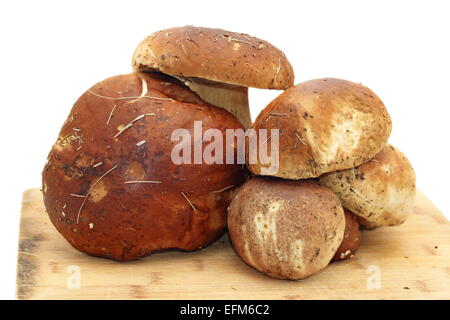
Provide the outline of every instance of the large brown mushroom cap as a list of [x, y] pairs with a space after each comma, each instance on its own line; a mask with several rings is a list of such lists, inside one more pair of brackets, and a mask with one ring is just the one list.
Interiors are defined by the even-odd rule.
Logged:
[[389, 145], [382, 150], [370, 161], [356, 168], [329, 173], [320, 177], [320, 182], [324, 185], [332, 189], [340, 198], [343, 206], [362, 218], [360, 221], [365, 227], [372, 228], [382, 226], [392, 226], [402, 224], [406, 219], [412, 210], [415, 196], [415, 174], [413, 169], [407, 158], [397, 149]]
[[[317, 177], [324, 173], [355, 167], [369, 160], [386, 145], [391, 129], [391, 120], [381, 100], [369, 89], [359, 84], [344, 80], [327, 78], [307, 81], [290, 88], [281, 94], [264, 109], [257, 118], [253, 127], [258, 133], [260, 129], [279, 129], [279, 171], [271, 175], [289, 179], [301, 179]], [[263, 164], [259, 163], [254, 164], [250, 163], [248, 167], [255, 174], [262, 174]]]
[[135, 71], [157, 71], [174, 76], [200, 78], [228, 84], [266, 89], [285, 89], [293, 85], [294, 77], [293, 69], [282, 51], [266, 41], [244, 34], [217, 29], [187, 26], [162, 30], [154, 33], [143, 40], [135, 50], [132, 63]]
[[258, 270], [272, 277], [284, 279], [303, 279], [321, 270], [329, 263], [343, 239], [345, 224], [343, 209], [336, 195], [329, 189], [312, 180], [297, 181], [260, 177], [253, 177], [239, 188], [229, 207], [228, 226], [229, 234], [234, 248], [239, 256], [248, 264]]
[[171, 134], [175, 129], [185, 128], [193, 135], [193, 121], [202, 120], [204, 129], [215, 128], [220, 130], [242, 128], [237, 119], [227, 111], [207, 104], [180, 82], [168, 76], [146, 73], [135, 73], [109, 78], [97, 84], [81, 96], [75, 104], [52, 149], [43, 172], [43, 188], [45, 205], [51, 221], [62, 235], [77, 249], [88, 254], [119, 260], [132, 260], [160, 249], [175, 248], [186, 250], [193, 250], [204, 246], [222, 234], [226, 224], [226, 208], [229, 202], [230, 187], [240, 184], [243, 178], [242, 164], [210, 164], [175, 165], [171, 159], [171, 151], [176, 142], [171, 142]]

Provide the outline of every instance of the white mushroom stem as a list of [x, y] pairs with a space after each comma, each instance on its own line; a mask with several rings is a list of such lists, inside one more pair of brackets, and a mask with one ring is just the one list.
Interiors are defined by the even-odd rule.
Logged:
[[185, 78], [180, 80], [182, 80], [189, 86], [191, 90], [195, 92], [205, 101], [211, 104], [224, 109], [230, 112], [237, 117], [246, 129], [251, 127], [252, 122], [249, 108], [248, 95], [248, 88], [240, 86], [198, 79], [189, 78]]

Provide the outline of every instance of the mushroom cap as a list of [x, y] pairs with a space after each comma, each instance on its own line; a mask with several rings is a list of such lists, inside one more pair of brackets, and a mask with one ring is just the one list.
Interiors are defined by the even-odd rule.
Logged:
[[[391, 129], [391, 120], [381, 100], [369, 89], [359, 84], [339, 79], [326, 78], [307, 81], [290, 88], [281, 94], [268, 105], [259, 115], [253, 125], [257, 133], [262, 129], [278, 129], [280, 133], [279, 142], [279, 171], [269, 175], [290, 179], [301, 179], [317, 177], [328, 172], [355, 167], [369, 160], [386, 145]], [[265, 165], [260, 163], [248, 164], [249, 169], [255, 174], [260, 175]]]
[[134, 73], [109, 78], [95, 85], [80, 97], [73, 107], [51, 151], [43, 173], [44, 202], [49, 216], [58, 231], [77, 249], [88, 254], [122, 261], [135, 259], [147, 255], [153, 251], [171, 248], [193, 250], [203, 247], [221, 235], [226, 227], [226, 209], [229, 203], [230, 186], [239, 185], [245, 176], [241, 164], [175, 164], [171, 158], [171, 152], [178, 141], [171, 141], [171, 135], [175, 129], [186, 128], [193, 137], [193, 121], [202, 119], [204, 132], [209, 128], [219, 129], [224, 134], [226, 128], [243, 129], [238, 120], [227, 111], [207, 104], [178, 80], [161, 74]]
[[290, 181], [265, 177], [253, 177], [241, 186], [229, 206], [228, 227], [230, 238], [235, 250], [242, 260], [259, 271], [275, 278], [286, 279], [303, 279], [319, 271], [328, 265], [343, 239], [345, 224], [343, 209], [336, 195], [329, 189], [312, 180]]
[[343, 240], [341, 244], [337, 250], [332, 260], [337, 261], [346, 260], [352, 258], [360, 246], [360, 235], [359, 224], [355, 214], [344, 208], [345, 220], [345, 228]]
[[248, 87], [267, 89], [285, 89], [293, 85], [294, 77], [293, 69], [282, 51], [266, 41], [240, 33], [232, 32], [219, 29], [206, 28], [191, 26], [184, 26], [167, 29], [156, 32], [145, 38], [138, 46], [133, 55], [132, 63], [134, 71], [157, 71], [174, 76], [200, 78], [218, 82]]
[[365, 225], [370, 228], [382, 226], [395, 226], [403, 223], [411, 212], [414, 204], [415, 193], [416, 189], [415, 184], [415, 174], [413, 169], [407, 158], [396, 148], [389, 145], [382, 150], [370, 161], [353, 169], [339, 171], [327, 174], [320, 177], [320, 182], [324, 185], [332, 189], [340, 198], [343, 206], [362, 218], [361, 221], [366, 221]]

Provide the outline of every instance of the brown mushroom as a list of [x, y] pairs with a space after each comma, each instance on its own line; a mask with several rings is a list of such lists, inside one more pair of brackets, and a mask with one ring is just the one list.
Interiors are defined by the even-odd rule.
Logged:
[[207, 104], [181, 82], [171, 77], [155, 73], [133, 73], [107, 79], [93, 86], [77, 100], [50, 153], [43, 174], [43, 188], [45, 207], [52, 222], [60, 233], [77, 249], [88, 254], [122, 261], [136, 259], [158, 250], [173, 248], [184, 250], [194, 250], [205, 246], [223, 233], [226, 225], [226, 208], [230, 201], [229, 194], [233, 186], [239, 185], [244, 177], [242, 164], [214, 164], [176, 165], [171, 158], [171, 152], [176, 143], [170, 139], [175, 129], [184, 128], [192, 135], [194, 120], [201, 120], [204, 130], [215, 128], [223, 132], [227, 129], [242, 129], [242, 125], [233, 115], [223, 109]]
[[246, 128], [251, 127], [251, 118], [248, 103], [248, 87], [267, 89], [285, 89], [293, 85], [294, 75], [292, 68], [284, 53], [266, 41], [245, 34], [216, 29], [189, 26], [166, 29], [156, 32], [144, 39], [135, 50], [132, 63], [135, 71], [158, 71], [181, 79], [204, 100], [216, 106], [222, 107], [234, 114]]
[[248, 167], [256, 175], [270, 175], [290, 179], [301, 179], [317, 177], [325, 173], [357, 166], [368, 161], [385, 146], [391, 131], [391, 120], [381, 100], [369, 89], [361, 85], [344, 80], [327, 78], [307, 81], [288, 89], [271, 102], [260, 114], [253, 125], [257, 133], [262, 129], [271, 130], [276, 129], [280, 130], [279, 149], [279, 166], [278, 171], [268, 174], [263, 172], [266, 165], [260, 161], [256, 163], [249, 163]]
[[369, 229], [381, 226], [393, 226], [401, 224], [405, 221], [412, 210], [415, 196], [415, 174], [413, 169], [407, 158], [397, 149], [390, 145], [375, 155], [373, 159], [355, 168], [330, 173], [320, 177], [320, 182], [324, 185], [332, 189], [340, 198], [343, 206], [362, 218], [359, 223]]
[[331, 190], [311, 180], [295, 181], [264, 177], [253, 177], [241, 186], [229, 206], [228, 225], [229, 235], [234, 248], [243, 261], [254, 268], [272, 277], [283, 279], [303, 279], [319, 271], [328, 265], [342, 241], [344, 235], [345, 221], [343, 210], [338, 198]]
[[360, 246], [360, 233], [358, 220], [354, 214], [348, 210], [344, 208], [345, 220], [345, 227], [344, 236], [341, 244], [337, 250], [332, 260], [337, 261], [345, 260], [353, 258], [356, 252]]

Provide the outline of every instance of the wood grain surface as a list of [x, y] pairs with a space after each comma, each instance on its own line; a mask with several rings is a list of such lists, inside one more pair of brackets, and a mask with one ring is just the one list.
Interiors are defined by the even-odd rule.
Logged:
[[302, 281], [289, 281], [272, 279], [256, 271], [242, 262], [235, 254], [226, 235], [216, 242], [203, 250], [189, 253], [173, 251], [155, 254], [135, 262], [119, 263], [85, 255], [72, 248], [53, 227], [45, 213], [41, 193], [37, 188], [24, 192], [21, 220], [17, 276], [17, 299], [24, 299], [450, 299], [450, 223], [423, 194], [418, 193], [413, 214], [404, 225], [397, 227], [387, 227], [363, 232], [361, 248], [354, 259], [330, 264], [325, 270]]

